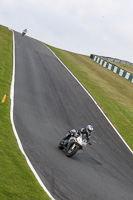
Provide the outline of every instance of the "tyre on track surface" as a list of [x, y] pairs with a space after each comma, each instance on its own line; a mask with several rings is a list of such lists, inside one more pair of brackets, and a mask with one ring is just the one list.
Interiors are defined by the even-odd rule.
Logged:
[[64, 149], [63, 143], [62, 145], [63, 140], [61, 140], [58, 146], [59, 149]]
[[76, 145], [73, 150], [72, 148], [74, 144], [74, 142], [71, 142], [69, 145], [68, 149], [67, 150], [67, 155], [66, 153], [67, 157], [71, 157], [76, 154], [76, 153], [80, 148], [80, 147]]

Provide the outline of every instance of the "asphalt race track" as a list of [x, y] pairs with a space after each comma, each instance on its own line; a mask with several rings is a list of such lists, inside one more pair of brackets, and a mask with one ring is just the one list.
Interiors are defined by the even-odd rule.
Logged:
[[[56, 200], [133, 200], [133, 156], [106, 119], [89, 96], [46, 46], [39, 42], [29, 38], [26, 36], [22, 37], [20, 33], [15, 32], [15, 43], [16, 41], [15, 64], [16, 68], [15, 75], [14, 112], [14, 121], [16, 129], [23, 146], [24, 150], [41, 179], [48, 190]], [[74, 128], [79, 129], [89, 124], [93, 125], [94, 129], [94, 133], [91, 140], [93, 145], [88, 145], [86, 149], [81, 153], [77, 153], [73, 158], [67, 158], [64, 152], [58, 149], [58, 143], [65, 135], [67, 131]]]

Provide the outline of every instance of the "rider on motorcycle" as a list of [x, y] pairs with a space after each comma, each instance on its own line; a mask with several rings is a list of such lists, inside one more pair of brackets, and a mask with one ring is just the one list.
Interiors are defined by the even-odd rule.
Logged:
[[24, 29], [22, 33], [22, 37], [23, 36], [27, 33], [27, 29]]
[[67, 133], [66, 137], [63, 138], [63, 140], [64, 142], [67, 138], [67, 140], [72, 136], [77, 136], [81, 134], [83, 134], [85, 137], [87, 141], [87, 143], [91, 145], [90, 140], [91, 134], [93, 130], [93, 127], [91, 125], [87, 125], [87, 127], [85, 128], [80, 128], [82, 129], [75, 131], [77, 130], [73, 129]]
[[27, 29], [25, 29], [22, 31], [26, 34], [27, 33]]

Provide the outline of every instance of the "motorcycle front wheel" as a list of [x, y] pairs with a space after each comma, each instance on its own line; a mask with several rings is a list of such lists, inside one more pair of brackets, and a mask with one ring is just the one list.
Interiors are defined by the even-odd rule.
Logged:
[[68, 147], [66, 155], [68, 156], [66, 157], [72, 157], [75, 153], [76, 155], [76, 152], [81, 148], [77, 145], [76, 144], [74, 148], [73, 149], [74, 142], [71, 142]]
[[59, 149], [64, 149], [63, 140], [61, 140], [58, 146]]

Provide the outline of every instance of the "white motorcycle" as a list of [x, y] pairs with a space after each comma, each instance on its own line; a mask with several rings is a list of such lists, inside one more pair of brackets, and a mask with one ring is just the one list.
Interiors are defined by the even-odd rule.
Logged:
[[71, 135], [69, 139], [65, 139], [65, 140], [63, 139], [61, 140], [58, 146], [60, 149], [64, 149], [66, 151], [66, 155], [69, 157], [71, 157], [80, 149], [81, 149], [85, 148], [88, 143], [87, 144], [87, 139], [82, 135], [84, 134], [76, 134], [76, 130], [74, 128], [71, 132], [72, 135]]
[[27, 29], [26, 29], [22, 32], [22, 36], [26, 35], [27, 31]]

